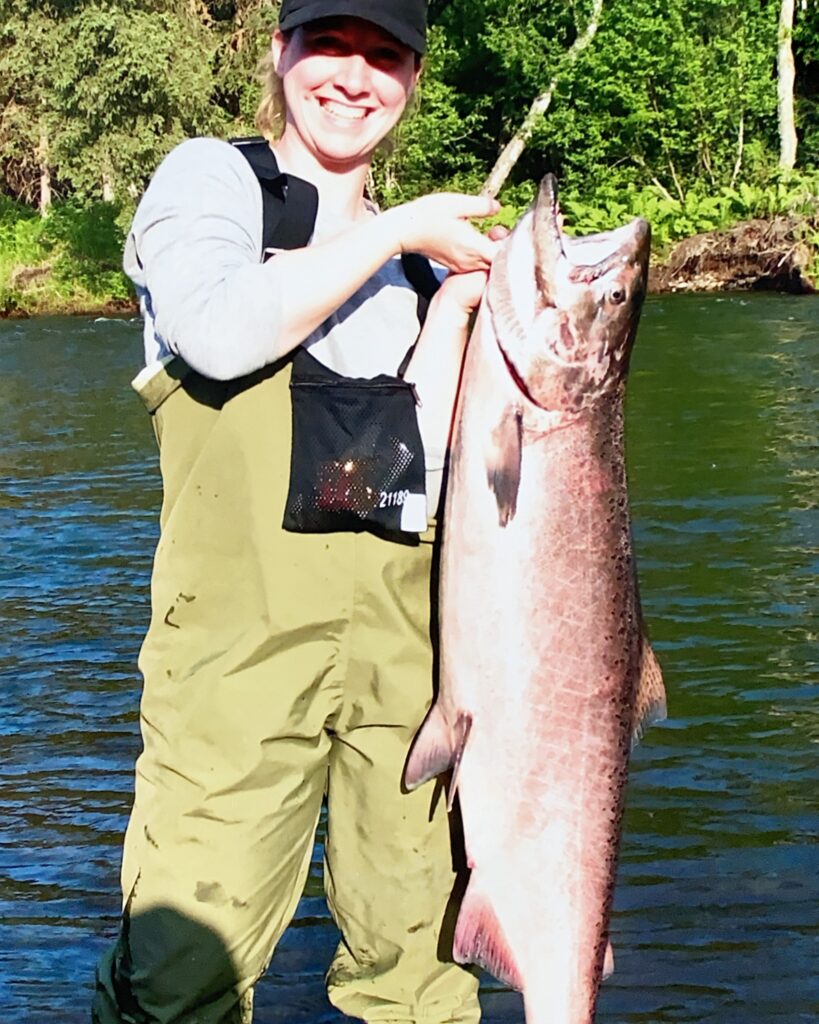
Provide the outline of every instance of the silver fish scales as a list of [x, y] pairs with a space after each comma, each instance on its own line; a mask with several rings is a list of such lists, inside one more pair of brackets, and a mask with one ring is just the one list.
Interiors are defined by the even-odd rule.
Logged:
[[608, 932], [630, 747], [647, 723], [665, 715], [665, 696], [660, 669], [646, 639], [641, 617], [629, 515], [623, 440], [623, 404], [629, 359], [646, 285], [650, 230], [642, 219], [606, 234], [571, 239], [561, 231], [555, 179], [547, 175], [532, 210], [523, 217], [497, 257], [468, 348], [454, 428], [442, 555], [440, 606], [441, 674], [439, 695], [411, 750], [404, 779], [410, 789], [449, 769], [450, 802], [458, 794], [471, 875], [456, 926], [453, 954], [458, 962], [478, 964], [523, 993], [527, 1024], [592, 1024], [602, 975], [613, 967]]

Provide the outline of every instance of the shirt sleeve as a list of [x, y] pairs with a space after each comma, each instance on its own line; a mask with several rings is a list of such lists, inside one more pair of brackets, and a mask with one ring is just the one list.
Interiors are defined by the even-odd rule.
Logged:
[[143, 295], [143, 306], [153, 321], [153, 329], [161, 349], [179, 354], [191, 367], [210, 378], [226, 380], [250, 373], [283, 355], [277, 343], [281, 313], [281, 299], [274, 262], [260, 263], [262, 239], [262, 198], [258, 182], [244, 157], [226, 142], [202, 138], [181, 143], [160, 165], [136, 212], [125, 253], [124, 268]]

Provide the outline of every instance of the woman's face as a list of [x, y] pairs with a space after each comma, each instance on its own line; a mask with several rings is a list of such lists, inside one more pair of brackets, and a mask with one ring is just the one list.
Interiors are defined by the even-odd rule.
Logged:
[[287, 39], [278, 31], [273, 38], [273, 51], [276, 69], [283, 83], [287, 114], [285, 134], [304, 145], [323, 166], [341, 170], [368, 162], [375, 148], [399, 120], [417, 80], [419, 69], [415, 53], [386, 32], [370, 22], [350, 17], [336, 17], [310, 23], [295, 30]]

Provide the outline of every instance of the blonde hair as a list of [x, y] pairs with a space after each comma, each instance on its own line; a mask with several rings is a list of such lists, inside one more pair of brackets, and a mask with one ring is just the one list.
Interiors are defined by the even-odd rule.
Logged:
[[255, 125], [260, 134], [270, 143], [276, 142], [283, 133], [286, 121], [286, 106], [282, 81], [276, 71], [272, 50], [269, 47], [257, 66], [256, 76], [262, 87], [262, 95], [255, 116]]

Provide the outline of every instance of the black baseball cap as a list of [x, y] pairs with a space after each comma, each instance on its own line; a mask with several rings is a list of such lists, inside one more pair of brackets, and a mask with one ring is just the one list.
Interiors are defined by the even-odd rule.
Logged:
[[426, 51], [427, 0], [282, 0], [279, 17], [279, 28], [286, 31], [322, 18], [345, 16], [358, 18], [369, 21], [380, 27], [420, 55]]

